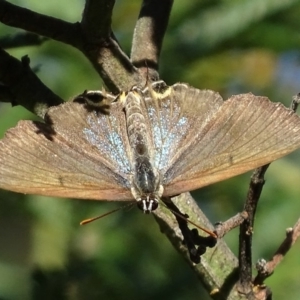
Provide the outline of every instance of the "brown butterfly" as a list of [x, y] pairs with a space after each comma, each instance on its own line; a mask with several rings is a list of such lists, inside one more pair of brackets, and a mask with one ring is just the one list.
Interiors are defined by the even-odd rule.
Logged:
[[[285, 155], [300, 147], [300, 118], [281, 104], [270, 102], [267, 98], [246, 94], [234, 96], [224, 102], [219, 94], [210, 90], [199, 90], [181, 83], [168, 87], [162, 81], [153, 83], [143, 90], [135, 87], [128, 92], [121, 93], [110, 105], [109, 114], [103, 114], [94, 109], [89, 109], [81, 103], [69, 102], [49, 109], [44, 122], [22, 121], [14, 128], [9, 130], [0, 142], [0, 187], [17, 192], [63, 197], [102, 200], [136, 200], [139, 208], [148, 213], [157, 208], [159, 199], [163, 196], [170, 196], [189, 191], [232, 177], [268, 163]], [[109, 93], [107, 98], [113, 98]]]

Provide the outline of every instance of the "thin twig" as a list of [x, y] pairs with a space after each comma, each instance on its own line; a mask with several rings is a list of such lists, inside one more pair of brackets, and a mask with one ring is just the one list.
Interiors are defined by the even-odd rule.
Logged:
[[[245, 205], [244, 210], [248, 213], [248, 218], [242, 223], [240, 227], [239, 246], [239, 255], [240, 277], [239, 284], [238, 288], [241, 293], [247, 294], [251, 297], [253, 297], [253, 293], [252, 272], [252, 230], [253, 230], [255, 214], [263, 186], [265, 182], [264, 180], [264, 176], [270, 164], [257, 168], [252, 174], [249, 188]], [[295, 113], [300, 101], [300, 94], [294, 96], [290, 107]], [[278, 256], [275, 257], [278, 259]]]
[[255, 170], [252, 175], [244, 209], [248, 213], [248, 218], [242, 223], [240, 227], [239, 244], [239, 266], [240, 270], [239, 279], [239, 285], [238, 290], [242, 293], [250, 296], [252, 292], [252, 232], [254, 224], [255, 213], [263, 186], [265, 182], [264, 179], [264, 175], [266, 171], [269, 166], [269, 164]]
[[214, 232], [217, 234], [218, 238], [224, 237], [226, 233], [227, 233], [238, 226], [242, 224], [248, 217], [248, 213], [245, 211], [242, 212], [237, 214], [226, 221], [224, 222], [220, 222], [215, 224], [215, 228]]
[[254, 278], [254, 283], [255, 285], [259, 285], [263, 284], [264, 280], [270, 276], [271, 276], [275, 269], [283, 259], [284, 257], [294, 244], [299, 237], [300, 235], [300, 218], [296, 223], [293, 228], [288, 228], [286, 231], [286, 237], [277, 250], [270, 261], [266, 262], [264, 259], [259, 260], [256, 266], [258, 273], [255, 279]]

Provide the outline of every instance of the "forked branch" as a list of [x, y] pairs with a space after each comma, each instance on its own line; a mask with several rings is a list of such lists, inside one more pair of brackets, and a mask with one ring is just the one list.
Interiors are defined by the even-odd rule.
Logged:
[[296, 242], [300, 235], [300, 218], [296, 223], [293, 228], [287, 228], [286, 233], [286, 237], [281, 244], [278, 249], [273, 256], [271, 260], [267, 262], [263, 259], [259, 260], [256, 265], [256, 266], [258, 273], [255, 279], [254, 280], [254, 284], [257, 285], [262, 285], [265, 279], [272, 275], [275, 269], [283, 259], [284, 257], [294, 244]]

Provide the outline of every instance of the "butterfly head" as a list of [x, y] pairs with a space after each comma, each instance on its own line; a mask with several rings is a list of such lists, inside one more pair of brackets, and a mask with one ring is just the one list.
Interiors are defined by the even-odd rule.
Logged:
[[163, 194], [163, 187], [161, 183], [160, 174], [158, 170], [152, 165], [149, 159], [146, 155], [141, 155], [136, 158], [135, 172], [132, 177], [131, 186], [131, 191], [133, 198], [137, 201], [137, 205], [143, 212], [148, 214], [157, 209], [159, 200]]
[[137, 204], [138, 208], [142, 210], [143, 212], [147, 214], [152, 212], [153, 211], [157, 209], [158, 205], [158, 198], [154, 195], [146, 195], [138, 199], [137, 200]]
[[148, 214], [157, 209], [159, 201], [159, 200], [162, 196], [163, 192], [163, 186], [160, 184], [158, 184], [155, 190], [151, 192], [149, 191], [143, 191], [136, 186], [133, 186], [131, 189], [132, 194], [134, 198], [137, 202], [137, 207], [145, 213]]

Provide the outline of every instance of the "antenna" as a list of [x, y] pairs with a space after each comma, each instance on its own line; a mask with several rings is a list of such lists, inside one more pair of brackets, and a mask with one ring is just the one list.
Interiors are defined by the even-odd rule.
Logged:
[[203, 231], [208, 234], [212, 237], [217, 239], [218, 237], [215, 233], [210, 230], [207, 229], [201, 226], [190, 220], [182, 214], [179, 212], [174, 211], [174, 210], [169, 207], [162, 201], [162, 204], [168, 209], [175, 215], [188, 223]]
[[122, 209], [124, 209], [128, 207], [133, 206], [134, 202], [132, 202], [128, 204], [120, 207], [111, 211], [108, 212], [96, 217], [86, 219], [80, 222], [80, 225], [85, 225], [94, 221], [100, 219], [116, 212]]

